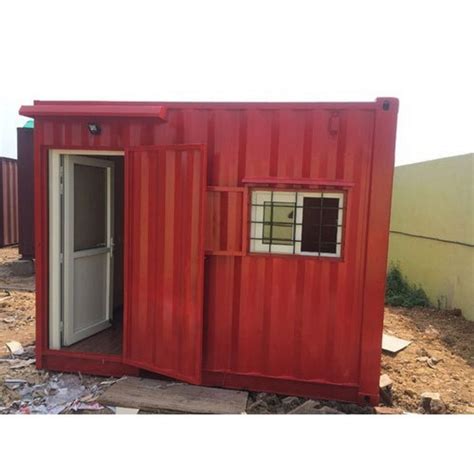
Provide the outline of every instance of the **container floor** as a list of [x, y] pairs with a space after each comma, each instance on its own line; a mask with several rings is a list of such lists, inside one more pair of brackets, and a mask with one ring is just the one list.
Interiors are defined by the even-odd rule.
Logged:
[[123, 334], [121, 322], [118, 322], [109, 328], [74, 344], [70, 346], [61, 349], [71, 352], [84, 352], [105, 354], [120, 355], [122, 352], [122, 340]]

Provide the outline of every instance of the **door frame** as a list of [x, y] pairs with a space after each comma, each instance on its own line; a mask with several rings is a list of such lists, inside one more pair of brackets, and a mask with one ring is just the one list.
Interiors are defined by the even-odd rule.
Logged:
[[63, 287], [61, 249], [63, 237], [62, 218], [62, 207], [63, 177], [61, 174], [61, 164], [63, 155], [115, 156], [124, 156], [125, 152], [121, 150], [61, 149], [50, 149], [48, 156], [48, 196], [49, 200], [48, 209], [49, 221], [48, 225], [49, 229], [49, 304], [48, 327], [49, 325], [48, 346], [50, 350], [61, 350], [61, 330], [63, 297]]

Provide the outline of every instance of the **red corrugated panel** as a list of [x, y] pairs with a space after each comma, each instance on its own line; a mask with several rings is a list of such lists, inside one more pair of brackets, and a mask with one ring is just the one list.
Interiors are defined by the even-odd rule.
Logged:
[[0, 247], [16, 244], [18, 243], [18, 198], [17, 175], [17, 160], [3, 157], [0, 157], [0, 243]]
[[199, 384], [201, 377], [203, 310], [204, 220], [205, 176], [206, 165], [205, 148], [201, 146], [151, 147], [128, 149], [126, 155], [126, 196], [128, 207], [125, 222], [126, 235], [125, 256], [125, 361], [136, 366]]
[[[247, 171], [248, 175], [267, 176], [278, 175], [325, 180], [342, 180], [355, 183], [348, 193], [348, 207], [343, 261], [295, 257], [270, 257], [246, 256], [239, 264], [232, 258], [214, 257], [208, 264], [206, 301], [208, 305], [207, 317], [210, 330], [206, 334], [206, 353], [205, 366], [208, 370], [236, 372], [240, 374], [257, 374], [275, 377], [295, 377], [302, 380], [323, 380], [338, 383], [357, 382], [359, 349], [357, 342], [362, 312], [360, 295], [363, 287], [365, 247], [365, 225], [367, 221], [368, 191], [367, 184], [370, 176], [371, 148], [375, 113], [368, 111], [353, 111], [341, 112], [341, 133], [337, 136], [330, 136], [327, 126], [332, 111], [305, 112], [251, 112], [252, 129], [259, 131], [249, 144], [252, 154], [247, 154]], [[238, 163], [228, 158], [228, 166], [218, 169], [223, 174], [213, 177], [216, 182], [224, 182]], [[305, 156], [304, 149], [312, 161], [303, 166]], [[278, 126], [269, 127], [279, 114]], [[215, 150], [222, 160], [227, 159], [219, 150]], [[275, 166], [272, 162], [274, 156], [279, 157]], [[227, 219], [241, 218], [230, 214]], [[343, 156], [345, 160], [343, 167], [340, 163]]]
[[245, 188], [219, 187], [207, 187], [207, 194], [206, 223], [206, 244], [205, 242], [206, 253], [212, 255], [242, 255], [244, 246], [242, 233], [244, 228], [242, 219], [243, 213], [244, 199], [246, 192]]
[[[383, 296], [397, 108], [396, 99], [380, 99], [372, 103], [298, 104], [223, 104], [163, 103], [167, 110], [167, 120], [102, 118], [100, 135], [89, 135], [85, 118], [41, 118], [36, 121], [36, 210], [44, 217], [37, 220], [39, 260], [38, 295], [40, 349], [47, 348], [47, 298], [46, 155], [47, 148], [72, 149], [124, 149], [131, 146], [167, 145], [201, 143], [207, 146], [207, 192], [206, 250], [204, 288], [203, 383], [349, 399], [377, 401], [383, 310]], [[177, 305], [179, 300], [177, 272], [182, 270], [173, 248], [163, 254], [155, 218], [163, 173], [156, 170], [160, 158], [126, 157], [126, 180], [130, 184], [125, 211], [133, 214], [135, 250], [129, 264], [148, 269], [134, 274], [137, 281], [128, 281], [126, 290], [132, 295], [128, 330], [136, 335], [136, 356], [152, 367], [160, 350], [164, 359], [185, 360], [195, 354], [194, 341], [179, 345], [175, 337], [150, 333], [153, 319], [160, 311], [164, 291]], [[248, 192], [260, 185], [297, 189], [313, 188], [338, 189], [346, 193], [345, 227], [342, 257], [338, 259], [297, 256], [253, 255], [248, 253]], [[148, 297], [157, 283], [149, 262], [159, 258], [169, 258], [166, 285], [159, 285], [159, 296]], [[192, 225], [183, 232], [172, 229], [175, 246], [195, 230]], [[157, 190], [141, 185], [153, 176]], [[185, 181], [172, 179], [174, 187], [183, 186]], [[191, 374], [191, 369], [182, 367], [181, 372]]]

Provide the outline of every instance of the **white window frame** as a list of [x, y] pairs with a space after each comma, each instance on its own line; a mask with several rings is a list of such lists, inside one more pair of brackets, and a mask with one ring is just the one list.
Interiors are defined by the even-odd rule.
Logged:
[[[250, 237], [250, 251], [256, 253], [264, 253], [323, 257], [340, 258], [342, 250], [342, 242], [343, 212], [345, 196], [343, 192], [307, 191], [285, 191], [272, 189], [264, 190], [257, 190], [251, 190], [251, 214]], [[337, 226], [336, 249], [336, 253], [320, 252], [305, 252], [301, 250], [302, 227], [303, 221], [303, 201], [305, 197], [322, 198], [331, 198], [338, 199], [338, 213]], [[272, 244], [270, 249], [270, 244], [264, 243], [263, 233], [264, 229], [264, 203], [269, 201], [287, 203], [297, 206], [296, 211], [295, 222], [293, 229], [295, 242], [294, 251], [292, 245], [284, 245]]]

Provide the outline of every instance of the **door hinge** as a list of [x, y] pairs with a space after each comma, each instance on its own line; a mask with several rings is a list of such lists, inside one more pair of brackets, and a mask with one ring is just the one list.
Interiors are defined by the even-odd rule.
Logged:
[[64, 322], [62, 319], [60, 322], [60, 329], [61, 335], [64, 331]]
[[114, 240], [112, 237], [110, 240], [110, 257], [113, 258], [114, 252], [114, 247], [115, 245]]
[[64, 168], [61, 164], [60, 169], [60, 194], [62, 195], [64, 192]]
[[59, 257], [60, 261], [60, 264], [63, 264], [64, 262], [64, 254], [62, 253], [61, 252]]

